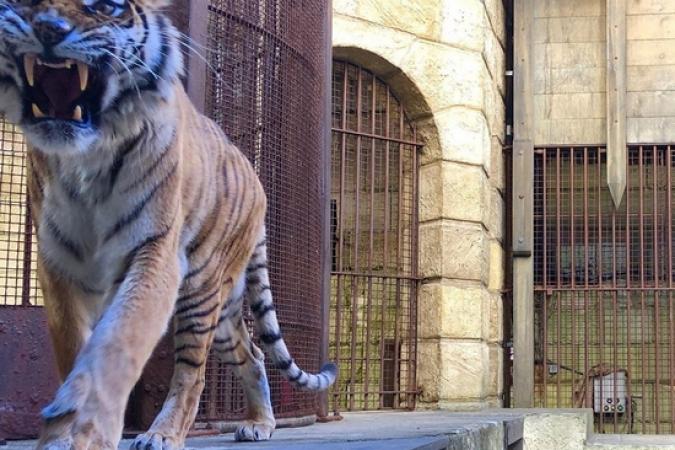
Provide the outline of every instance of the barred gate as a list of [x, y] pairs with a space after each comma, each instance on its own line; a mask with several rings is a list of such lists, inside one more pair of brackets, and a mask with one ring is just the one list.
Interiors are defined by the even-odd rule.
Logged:
[[330, 322], [330, 358], [338, 363], [340, 373], [331, 393], [332, 410], [363, 410], [393, 408], [414, 409], [417, 393], [416, 387], [417, 269], [417, 232], [418, 152], [422, 145], [416, 141], [415, 127], [409, 122], [401, 105], [383, 82], [366, 70], [346, 62], [335, 61], [333, 69], [333, 117], [331, 213], [332, 259]]
[[596, 427], [600, 432], [649, 433], [675, 433], [675, 325], [674, 242], [675, 147], [666, 145], [634, 145], [628, 147], [627, 188], [621, 208], [615, 209], [606, 182], [606, 153], [603, 147], [564, 147], [540, 148], [535, 151], [535, 400], [539, 407], [585, 407], [594, 409]]

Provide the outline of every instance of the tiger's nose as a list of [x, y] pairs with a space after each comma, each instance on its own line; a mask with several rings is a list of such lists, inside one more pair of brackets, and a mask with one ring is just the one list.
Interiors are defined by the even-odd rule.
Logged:
[[51, 14], [40, 14], [34, 19], [33, 26], [36, 36], [42, 43], [46, 47], [52, 47], [63, 41], [69, 33], [73, 30], [73, 26], [65, 19]]

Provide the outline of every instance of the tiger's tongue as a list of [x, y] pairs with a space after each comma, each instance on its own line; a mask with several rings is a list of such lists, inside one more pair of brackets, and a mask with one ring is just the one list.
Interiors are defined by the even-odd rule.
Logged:
[[49, 102], [49, 108], [44, 112], [48, 115], [59, 119], [71, 119], [75, 105], [75, 101], [81, 96], [79, 77], [76, 70], [66, 69], [59, 69], [45, 68], [43, 73], [37, 74], [37, 84]]

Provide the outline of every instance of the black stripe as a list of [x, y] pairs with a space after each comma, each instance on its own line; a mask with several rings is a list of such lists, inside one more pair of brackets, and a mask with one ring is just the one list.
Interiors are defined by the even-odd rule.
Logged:
[[231, 341], [232, 339], [232, 337], [219, 338], [215, 337], [213, 341], [214, 344], [225, 344]]
[[[231, 220], [224, 228], [219, 240], [216, 242], [223, 242], [231, 231], [237, 218], [240, 217], [243, 206], [243, 199], [239, 196], [232, 199], [237, 202], [235, 205], [236, 211], [229, 216], [236, 220]], [[201, 266], [187, 274], [185, 278], [187, 279], [196, 275], [206, 267], [214, 256], [217, 250], [219, 250], [221, 246], [214, 246], [209, 255]], [[235, 178], [234, 186], [239, 186], [239, 178], [237, 170], [233, 170], [232, 173]], [[226, 177], [225, 166], [223, 169], [224, 173], [224, 177]], [[249, 217], [251, 213], [249, 212]], [[226, 180], [225, 184], [227, 184]]]
[[169, 145], [165, 148], [159, 156], [156, 161], [154, 161], [150, 167], [146, 169], [143, 175], [130, 184], [130, 185], [123, 190], [123, 193], [128, 193], [133, 190], [138, 186], [142, 184], [151, 176], [154, 171], [161, 163], [170, 150], [175, 139], [175, 129], [174, 132], [174, 136], [171, 140]]
[[197, 362], [191, 359], [183, 357], [180, 357], [176, 359], [175, 363], [176, 365], [180, 364], [184, 364], [194, 368], [200, 368], [204, 365], [205, 361], [199, 362]]
[[263, 308], [255, 312], [257, 319], [260, 319], [270, 312], [275, 310], [275, 309], [274, 305], [270, 304], [271, 305], [267, 305]]
[[[175, 315], [179, 315], [193, 309], [203, 305], [213, 298], [221, 291], [219, 287], [202, 299], [195, 303], [190, 304], [183, 306], [175, 311]], [[188, 297], [183, 297], [178, 300], [179, 303], [185, 301]], [[218, 305], [215, 306], [218, 307]]]
[[258, 284], [261, 282], [261, 278], [256, 274], [254, 273], [252, 274], [247, 274], [246, 279], [247, 283], [250, 284]]
[[242, 361], [219, 361], [223, 364], [229, 366], [241, 366], [247, 363], [247, 360], [245, 359]]
[[211, 220], [211, 222], [208, 229], [202, 231], [197, 237], [198, 239], [194, 241], [187, 247], [186, 252], [187, 256], [189, 256], [196, 252], [206, 240], [219, 222], [218, 219], [220, 215], [222, 207], [222, 199], [221, 195], [216, 195], [215, 205], [210, 216], [207, 220]]
[[161, 47], [159, 53], [160, 58], [157, 64], [153, 68], [152, 72], [158, 75], [157, 76], [150, 74], [151, 78], [147, 88], [153, 90], [157, 90], [158, 81], [163, 78], [163, 73], [168, 60], [168, 57], [171, 51], [169, 40], [166, 34], [167, 25], [163, 17], [164, 16], [157, 16], [157, 22], [159, 29], [159, 36], [161, 40]]
[[215, 305], [214, 305], [210, 308], [204, 311], [199, 311], [189, 314], [180, 317], [179, 320], [185, 320], [202, 317], [205, 317], [211, 314], [217, 309], [218, 309], [220, 305], [216, 303]]
[[291, 367], [294, 361], [292, 360], [294, 359], [287, 359], [289, 360], [285, 360], [277, 362], [276, 367], [280, 370], [286, 371], [287, 370]]
[[203, 346], [196, 344], [184, 344], [175, 349], [175, 353], [178, 353], [185, 350], [192, 349], [201, 349], [204, 347]]
[[126, 156], [134, 150], [139, 144], [141, 140], [147, 133], [147, 126], [144, 126], [138, 135], [128, 139], [124, 142], [122, 150], [117, 152], [112, 165], [111, 166], [109, 176], [109, 184], [107, 192], [99, 199], [96, 201], [104, 201], [111, 195], [125, 161]]
[[267, 269], [267, 263], [260, 263], [252, 266], [248, 266], [246, 269], [247, 274], [248, 273], [255, 272], [261, 269]]
[[278, 341], [282, 339], [282, 337], [280, 333], [264, 333], [260, 335], [260, 337], [261, 341], [268, 345], [273, 344]]
[[304, 373], [302, 370], [299, 370], [298, 374], [295, 376], [289, 376], [288, 379], [289, 382], [297, 383]]
[[149, 236], [142, 241], [133, 248], [129, 253], [129, 257], [133, 260], [138, 253], [144, 248], [153, 244], [167, 236], [172, 227], [175, 220], [175, 215], [170, 224], [167, 228], [160, 232]]
[[190, 333], [199, 335], [202, 334], [206, 334], [216, 329], [218, 326], [214, 325], [204, 328], [200, 328], [201, 324], [191, 324], [179, 329], [173, 334], [176, 335], [187, 333]]
[[70, 182], [69, 180], [61, 180], [61, 185], [70, 200], [79, 203], [81, 203], [81, 197], [79, 193], [75, 188]]
[[[222, 348], [220, 348], [216, 346], [214, 348], [217, 352], [222, 353], [226, 353], [231, 352], [238, 348], [240, 346], [241, 342], [242, 341], [237, 341], [236, 343], [230, 346]], [[214, 339], [214, 344], [219, 344], [221, 343]], [[224, 342], [222, 343], [226, 343], [228, 342]]]
[[83, 250], [74, 242], [64, 235], [64, 233], [60, 230], [56, 224], [52, 222], [49, 216], [45, 216], [45, 220], [47, 228], [51, 233], [58, 243], [72, 255], [78, 261], [82, 262], [84, 258], [83, 255]]
[[134, 208], [130, 213], [118, 221], [106, 235], [104, 239], [105, 243], [114, 237], [114, 236], [139, 218], [145, 207], [159, 190], [175, 174], [177, 166], [175, 162], [171, 169], [160, 182], [156, 184], [153, 188]]
[[131, 266], [139, 252], [141, 252], [144, 248], [153, 244], [167, 236], [172, 227], [173, 223], [175, 220], [175, 215], [171, 223], [167, 228], [160, 232], [147, 237], [133, 248], [128, 254], [126, 258], [126, 264], [120, 275], [115, 279], [114, 283], [117, 284], [122, 283], [125, 279], [129, 271]]

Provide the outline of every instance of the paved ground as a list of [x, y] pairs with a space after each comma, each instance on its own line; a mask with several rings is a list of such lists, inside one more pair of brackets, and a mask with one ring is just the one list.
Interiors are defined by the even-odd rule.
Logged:
[[[508, 425], [519, 422], [520, 415], [506, 413], [502, 411], [461, 414], [437, 411], [433, 412], [414, 412], [404, 413], [398, 412], [358, 413], [344, 414], [344, 420], [296, 428], [277, 429], [271, 441], [260, 443], [235, 443], [231, 434], [194, 438], [189, 439], [186, 447], [194, 449], [221, 450], [229, 449], [248, 450], [307, 450], [320, 448], [330, 450], [369, 450], [376, 449], [399, 450], [440, 450], [444, 449], [481, 450], [505, 448], [502, 443], [494, 440], [499, 436], [503, 436], [502, 430], [507, 429], [518, 430]], [[33, 442], [24, 441], [20, 442], [10, 442], [0, 450], [25, 450], [33, 446]], [[119, 449], [127, 449], [130, 441], [123, 441]]]

